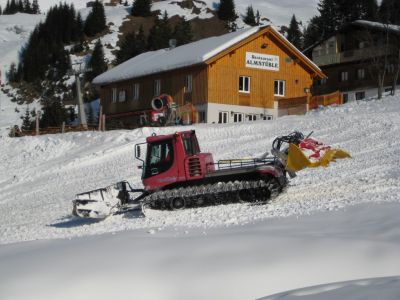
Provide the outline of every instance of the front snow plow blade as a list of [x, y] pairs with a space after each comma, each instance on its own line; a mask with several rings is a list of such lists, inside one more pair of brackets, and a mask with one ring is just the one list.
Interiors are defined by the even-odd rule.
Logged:
[[292, 172], [297, 172], [303, 169], [307, 168], [328, 167], [329, 163], [338, 159], [351, 158], [349, 153], [341, 149], [333, 149], [329, 146], [323, 144], [315, 140], [310, 138], [306, 138], [297, 145], [292, 143], [289, 146], [288, 156], [286, 169]]
[[[79, 194], [77, 194], [75, 200], [73, 200], [73, 215], [82, 218], [87, 218], [102, 219], [114, 214], [123, 213], [129, 211], [138, 211], [142, 212], [142, 206], [139, 200], [146, 194], [140, 189], [132, 189], [127, 181], [122, 181], [104, 188], [102, 188]], [[140, 193], [139, 197], [133, 198], [134, 193]]]

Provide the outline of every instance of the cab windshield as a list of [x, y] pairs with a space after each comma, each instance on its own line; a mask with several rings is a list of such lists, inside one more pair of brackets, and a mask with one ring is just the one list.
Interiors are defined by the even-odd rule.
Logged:
[[149, 144], [148, 143], [147, 157], [145, 167], [145, 178], [147, 178], [164, 172], [171, 168], [174, 159], [173, 154], [173, 145], [172, 140], [165, 140]]

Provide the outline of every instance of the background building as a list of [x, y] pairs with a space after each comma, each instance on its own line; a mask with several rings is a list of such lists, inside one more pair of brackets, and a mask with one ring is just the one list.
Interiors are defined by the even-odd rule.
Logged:
[[190, 103], [196, 107], [200, 122], [215, 123], [223, 123], [273, 119], [282, 115], [306, 113], [313, 79], [321, 79], [325, 77], [321, 70], [273, 28], [269, 26], [241, 30], [220, 36], [205, 39], [178, 47], [144, 53], [135, 57], [96, 77], [92, 82], [101, 87], [101, 100], [103, 111], [109, 118], [114, 117], [125, 124], [137, 124], [143, 111], [150, 109], [150, 103], [153, 98], [163, 93], [170, 94], [178, 105]]
[[359, 20], [347, 25], [334, 35], [314, 46], [312, 50], [312, 59], [322, 70], [329, 78], [317, 80], [314, 85], [313, 94], [319, 95], [332, 93], [338, 90], [343, 93], [344, 102], [355, 100], [360, 100], [378, 95], [379, 80], [381, 83], [382, 93], [391, 93], [395, 85], [399, 84], [398, 77], [398, 73], [400, 65], [400, 26], [379, 23]]

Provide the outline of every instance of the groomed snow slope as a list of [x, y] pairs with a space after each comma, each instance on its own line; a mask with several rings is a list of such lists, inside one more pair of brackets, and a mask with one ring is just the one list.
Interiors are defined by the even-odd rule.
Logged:
[[[217, 159], [262, 154], [275, 136], [297, 129], [306, 132], [314, 130], [314, 136], [329, 144], [347, 149], [354, 158], [333, 163], [329, 168], [303, 171], [274, 202], [264, 206], [234, 204], [173, 212], [148, 210], [146, 218], [137, 218], [133, 215], [115, 216], [99, 222], [86, 222], [70, 217], [71, 200], [75, 193], [100, 186], [125, 178], [138, 185], [140, 178], [133, 156], [133, 145], [144, 140], [154, 129], [148, 128], [132, 131], [118, 131], [102, 133], [81, 133], [12, 139], [0, 138], [0, 239], [0, 299], [76, 299], [195, 299], [253, 299], [311, 286], [318, 287], [276, 295], [269, 299], [356, 299], [360, 295], [362, 300], [389, 299], [400, 294], [399, 275], [400, 271], [400, 185], [399, 154], [400, 97], [391, 97], [383, 100], [353, 103], [339, 107], [322, 109], [303, 116], [287, 117], [271, 122], [259, 122], [237, 125], [194, 125], [203, 150], [214, 153]], [[158, 133], [174, 132], [188, 127], [156, 129]], [[356, 283], [335, 283], [362, 279]]]
[[[73, 237], [138, 228], [144, 232], [155, 229], [160, 230], [167, 227], [184, 227], [206, 228], [258, 222], [269, 218], [308, 214], [318, 210], [333, 210], [356, 204], [368, 202], [398, 202], [400, 191], [400, 154], [399, 127], [400, 100], [398, 96], [378, 101], [360, 102], [322, 109], [303, 116], [284, 117], [272, 122], [262, 121], [242, 124], [206, 125], [158, 129], [146, 128], [132, 131], [88, 132], [13, 139], [2, 137], [0, 145], [1, 160], [0, 169], [0, 244], [31, 240]], [[274, 137], [297, 130], [307, 133], [313, 130], [315, 137], [328, 144], [348, 150], [354, 158], [340, 161], [325, 169], [312, 169], [303, 171], [292, 181], [288, 190], [268, 206], [250, 206], [241, 204], [193, 209], [176, 212], [149, 210], [145, 219], [134, 219], [124, 216], [114, 216], [98, 223], [81, 224], [71, 216], [71, 201], [77, 193], [108, 185], [119, 180], [128, 179], [133, 185], [140, 186], [140, 171], [136, 167], [140, 163], [134, 159], [134, 144], [140, 142], [152, 133], [168, 133], [191, 128], [196, 129], [202, 150], [213, 153], [216, 159], [244, 157], [261, 154], [270, 148]]]

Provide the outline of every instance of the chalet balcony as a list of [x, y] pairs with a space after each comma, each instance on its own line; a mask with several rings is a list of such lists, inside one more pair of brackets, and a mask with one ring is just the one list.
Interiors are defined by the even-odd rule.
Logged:
[[380, 56], [384, 55], [385, 49], [383, 46], [377, 47], [370, 47], [361, 49], [357, 49], [345, 51], [338, 53], [319, 56], [313, 56], [313, 61], [320, 67], [329, 65], [359, 61], [366, 60], [373, 57]]

